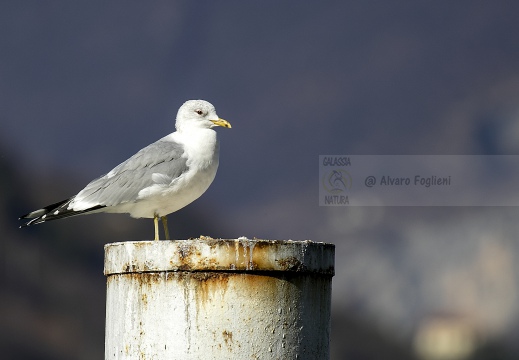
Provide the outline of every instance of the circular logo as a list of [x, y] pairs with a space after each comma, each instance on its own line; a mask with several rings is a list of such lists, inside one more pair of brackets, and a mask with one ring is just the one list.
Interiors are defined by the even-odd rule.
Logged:
[[350, 174], [346, 171], [342, 169], [334, 169], [325, 173], [322, 179], [323, 186], [328, 193], [336, 194], [344, 192], [351, 188], [352, 184], [352, 179]]

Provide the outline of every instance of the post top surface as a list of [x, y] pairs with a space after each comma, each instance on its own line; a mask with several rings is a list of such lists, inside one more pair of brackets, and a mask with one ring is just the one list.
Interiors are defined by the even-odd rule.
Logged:
[[134, 241], [111, 243], [105, 245], [105, 258], [104, 271], [105, 275], [131, 273], [173, 271], [212, 271], [265, 272], [269, 271], [282, 272], [316, 273], [326, 275], [334, 275], [334, 255], [335, 245], [321, 242], [284, 240], [268, 240], [250, 239], [243, 237], [236, 239], [214, 239], [205, 237], [200, 239], [156, 241]]

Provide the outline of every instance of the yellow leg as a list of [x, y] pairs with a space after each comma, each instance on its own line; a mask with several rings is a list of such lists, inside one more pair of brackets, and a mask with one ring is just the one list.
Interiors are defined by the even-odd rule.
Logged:
[[161, 217], [164, 229], [165, 237], [166, 240], [170, 240], [168, 225], [167, 221], [167, 217], [166, 216], [162, 216], [164, 217]]
[[158, 223], [158, 215], [155, 215], [154, 218], [154, 223], [155, 235], [155, 239], [153, 240], [157, 241], [159, 240], [159, 236]]

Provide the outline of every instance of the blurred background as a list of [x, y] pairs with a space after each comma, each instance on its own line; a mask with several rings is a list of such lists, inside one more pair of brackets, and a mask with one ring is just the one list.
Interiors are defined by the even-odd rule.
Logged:
[[0, 6], [0, 224], [0, 352], [2, 359], [102, 359], [104, 353], [105, 279], [103, 275], [103, 244], [112, 242], [153, 238], [152, 220], [135, 220], [125, 215], [95, 215], [80, 217], [19, 230], [17, 216], [76, 194], [89, 181], [105, 173], [144, 146], [173, 131], [176, 110], [185, 100], [202, 98], [215, 104], [219, 116], [232, 122], [233, 129], [217, 129], [221, 143], [220, 166], [215, 182], [199, 200], [169, 217], [171, 234], [180, 239], [207, 235], [224, 238], [246, 237], [324, 241], [336, 244], [336, 274], [333, 280], [332, 359], [424, 359], [428, 360], [517, 359], [519, 355], [519, 281], [518, 262], [519, 208], [511, 207], [318, 207], [318, 157], [327, 154], [441, 154], [519, 154], [519, 2], [513, 0], [436, 2], [394, 1], [255, 2], [163, 1], [150, 2], [93, 0], [86, 2], [1, 1]]

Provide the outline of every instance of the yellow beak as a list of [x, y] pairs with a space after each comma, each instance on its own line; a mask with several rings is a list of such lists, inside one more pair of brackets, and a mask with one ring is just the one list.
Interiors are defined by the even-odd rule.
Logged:
[[220, 119], [216, 120], [209, 120], [215, 124], [215, 125], [220, 126], [227, 128], [232, 128], [231, 124], [227, 121], [223, 119]]

